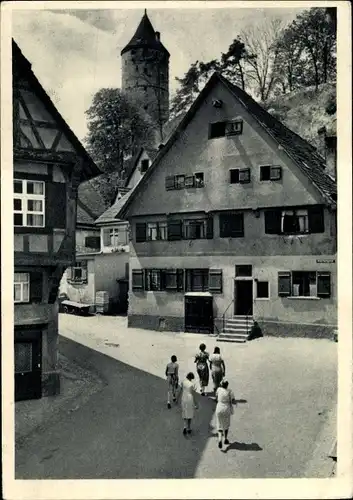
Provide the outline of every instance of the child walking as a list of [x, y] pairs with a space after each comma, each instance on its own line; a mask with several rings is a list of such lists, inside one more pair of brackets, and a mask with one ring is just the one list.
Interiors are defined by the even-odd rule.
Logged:
[[167, 363], [165, 374], [167, 378], [168, 385], [167, 406], [169, 410], [171, 407], [171, 396], [174, 402], [176, 402], [176, 388], [177, 390], [179, 380], [178, 373], [179, 366], [177, 362], [177, 357], [174, 355], [171, 356], [171, 362]]

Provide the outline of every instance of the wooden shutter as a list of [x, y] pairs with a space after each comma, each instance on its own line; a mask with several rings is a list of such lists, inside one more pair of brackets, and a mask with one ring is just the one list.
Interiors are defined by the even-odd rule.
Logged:
[[165, 179], [165, 184], [166, 190], [173, 190], [175, 187], [175, 176], [167, 176]]
[[240, 170], [239, 171], [239, 182], [242, 183], [249, 183], [250, 181], [250, 169], [242, 169]]
[[324, 232], [324, 214], [323, 207], [321, 206], [312, 206], [308, 208], [309, 230], [310, 233], [320, 233]]
[[281, 296], [290, 296], [291, 294], [291, 273], [289, 272], [279, 272], [278, 275], [278, 295]]
[[206, 221], [206, 238], [209, 239], [213, 239], [213, 216], [209, 215]]
[[167, 222], [168, 232], [168, 240], [172, 241], [174, 240], [178, 240], [182, 239], [182, 221], [180, 220], [170, 220]]
[[68, 282], [72, 280], [72, 271], [73, 271], [71, 266], [67, 268], [67, 271], [66, 278]]
[[105, 246], [109, 246], [110, 244], [110, 229], [103, 229], [103, 245]]
[[38, 303], [42, 302], [43, 288], [43, 274], [39, 272], [30, 272], [30, 292], [29, 294], [30, 298], [30, 302]]
[[210, 269], [209, 272], [209, 291], [213, 293], [222, 293], [222, 270]]
[[144, 279], [143, 270], [132, 270], [132, 289], [135, 290], [143, 290], [144, 288]]
[[84, 266], [81, 266], [82, 271], [81, 278], [82, 283], [87, 283], [88, 281], [88, 276], [87, 261], [86, 261]]
[[274, 166], [270, 168], [270, 180], [280, 180], [282, 176], [282, 167], [280, 167]]
[[177, 269], [177, 291], [184, 291], [184, 270], [182, 269]]
[[318, 272], [317, 275], [317, 296], [323, 298], [327, 298], [331, 296], [331, 274], [328, 272]]
[[277, 209], [273, 209], [275, 210], [269, 210], [265, 211], [265, 233], [268, 234], [280, 234], [281, 232], [281, 211]]
[[145, 223], [136, 223], [136, 242], [145, 242], [146, 240], [147, 224]]
[[165, 278], [165, 289], [170, 290], [176, 290], [177, 288], [177, 270], [175, 269], [164, 270]]
[[57, 228], [66, 229], [66, 208], [67, 204], [66, 185], [65, 183], [55, 182], [45, 182], [46, 196], [45, 202], [46, 208], [46, 219], [45, 226], [51, 228]]

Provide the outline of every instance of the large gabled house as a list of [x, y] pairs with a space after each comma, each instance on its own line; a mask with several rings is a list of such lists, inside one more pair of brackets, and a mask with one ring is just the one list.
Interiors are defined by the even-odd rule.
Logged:
[[337, 194], [335, 180], [327, 173], [324, 159], [312, 146], [273, 117], [241, 89], [216, 73], [211, 78], [132, 193], [116, 217], [129, 220], [132, 234], [130, 245], [130, 284], [128, 322], [130, 326], [177, 331], [202, 331], [220, 333], [247, 330], [256, 319], [268, 335], [329, 336], [337, 321], [336, 226], [336, 208]]
[[60, 388], [58, 365], [58, 313], [57, 298], [60, 279], [65, 269], [74, 262], [77, 203], [77, 193], [80, 184], [100, 174], [99, 170], [62, 117], [33, 72], [30, 62], [25, 58], [17, 44], [13, 40], [12, 47], [13, 90], [13, 169], [14, 265], [14, 332], [15, 400], [29, 399], [58, 393]]

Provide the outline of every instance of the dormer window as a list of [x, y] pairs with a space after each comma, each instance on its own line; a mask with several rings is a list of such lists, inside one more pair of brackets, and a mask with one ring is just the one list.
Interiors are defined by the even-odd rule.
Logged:
[[260, 181], [271, 181], [280, 180], [282, 176], [282, 168], [278, 166], [274, 166], [266, 165], [260, 167]]
[[242, 134], [243, 128], [243, 122], [240, 118], [235, 120], [216, 122], [209, 124], [209, 139], [228, 136], [238, 135]]

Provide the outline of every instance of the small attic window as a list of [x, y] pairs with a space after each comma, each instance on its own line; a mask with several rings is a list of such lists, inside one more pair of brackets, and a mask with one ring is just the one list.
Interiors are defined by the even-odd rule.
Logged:
[[243, 120], [239, 119], [238, 119], [227, 122], [225, 132], [226, 136], [240, 135], [243, 131]]
[[141, 165], [140, 169], [141, 173], [145, 173], [148, 170], [149, 166], [149, 160], [147, 159], [145, 159], [141, 161]]
[[225, 137], [226, 126], [226, 122], [224, 121], [222, 122], [218, 122], [210, 123], [209, 126], [209, 139], [221, 137]]

